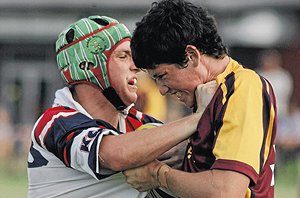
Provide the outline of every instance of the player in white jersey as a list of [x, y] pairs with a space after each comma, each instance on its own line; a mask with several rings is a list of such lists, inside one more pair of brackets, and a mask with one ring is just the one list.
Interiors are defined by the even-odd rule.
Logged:
[[[195, 114], [177, 121], [172, 122], [156, 128], [148, 129], [138, 132], [130, 132], [147, 123], [159, 123], [161, 122], [136, 110], [132, 107], [137, 98], [137, 79], [136, 74], [138, 70], [132, 60], [130, 45], [131, 35], [125, 26], [114, 19], [103, 16], [92, 16], [80, 20], [69, 26], [60, 34], [56, 43], [57, 61], [60, 73], [67, 86], [56, 92], [54, 105], [43, 113], [34, 126], [31, 137], [32, 143], [28, 158], [28, 196], [34, 198], [45, 197], [99, 197], [124, 198], [145, 197], [147, 193], [141, 193], [129, 187], [120, 171], [139, 166], [148, 163], [191, 135], [196, 129], [201, 113]], [[159, 194], [163, 197], [165, 193], [159, 191], [148, 193], [149, 197]]]

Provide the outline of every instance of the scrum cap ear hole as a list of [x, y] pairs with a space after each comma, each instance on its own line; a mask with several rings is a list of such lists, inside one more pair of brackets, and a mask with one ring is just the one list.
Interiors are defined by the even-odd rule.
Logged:
[[88, 62], [88, 68], [87, 66], [88, 71], [89, 69], [93, 69], [95, 66], [92, 62]]
[[91, 20], [97, 23], [102, 26], [106, 26], [110, 23], [109, 22], [103, 19], [99, 18], [95, 18], [91, 19]]
[[79, 64], [79, 68], [83, 70], [87, 69], [88, 70], [92, 69], [96, 66], [91, 62], [84, 62], [86, 61], [82, 62]]
[[68, 43], [70, 43], [74, 41], [74, 31], [75, 30], [71, 29], [66, 33], [66, 39]]

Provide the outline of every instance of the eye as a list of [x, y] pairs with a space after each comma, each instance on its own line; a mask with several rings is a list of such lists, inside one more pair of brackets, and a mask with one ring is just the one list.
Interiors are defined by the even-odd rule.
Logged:
[[166, 77], [166, 73], [164, 73], [160, 75], [157, 77], [159, 80], [164, 80]]
[[157, 74], [152, 77], [155, 81], [159, 81], [167, 79], [166, 78], [166, 74], [168, 73], [163, 73], [161, 74]]
[[122, 59], [126, 59], [128, 56], [128, 54], [124, 53], [120, 53], [118, 56], [118, 58]]

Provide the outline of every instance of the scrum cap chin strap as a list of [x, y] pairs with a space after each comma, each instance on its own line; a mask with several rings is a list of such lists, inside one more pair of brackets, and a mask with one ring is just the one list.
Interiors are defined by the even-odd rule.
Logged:
[[104, 89], [102, 93], [118, 111], [122, 111], [127, 108], [127, 107], [116, 92], [114, 88], [110, 86], [110, 87]]

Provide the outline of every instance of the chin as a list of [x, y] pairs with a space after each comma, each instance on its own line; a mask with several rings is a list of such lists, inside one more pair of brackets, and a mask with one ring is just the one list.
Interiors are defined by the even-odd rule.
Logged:
[[137, 95], [135, 94], [136, 95], [130, 94], [130, 96], [129, 96], [123, 101], [127, 106], [131, 105], [131, 104], [136, 102], [137, 100]]

